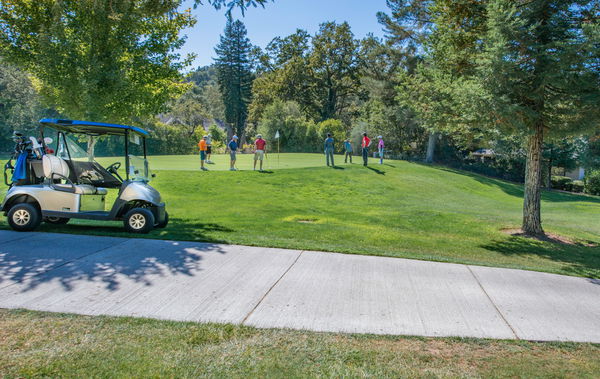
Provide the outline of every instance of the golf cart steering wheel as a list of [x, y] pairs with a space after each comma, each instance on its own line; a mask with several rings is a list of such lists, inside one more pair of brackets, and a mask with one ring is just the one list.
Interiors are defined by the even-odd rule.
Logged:
[[121, 162], [115, 162], [106, 168], [106, 170], [112, 174], [117, 174], [117, 170], [121, 167]]

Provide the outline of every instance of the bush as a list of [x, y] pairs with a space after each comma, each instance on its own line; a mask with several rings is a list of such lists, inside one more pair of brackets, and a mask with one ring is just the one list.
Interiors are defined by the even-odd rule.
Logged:
[[571, 188], [572, 184], [572, 179], [568, 177], [560, 176], [552, 176], [551, 179], [551, 187], [554, 189], [563, 190], [567, 190], [568, 192]]
[[593, 195], [600, 195], [600, 170], [596, 170], [591, 172], [585, 177], [584, 186], [585, 193]]
[[571, 191], [573, 192], [580, 193], [584, 191], [584, 182], [579, 180], [576, 180], [571, 183]]

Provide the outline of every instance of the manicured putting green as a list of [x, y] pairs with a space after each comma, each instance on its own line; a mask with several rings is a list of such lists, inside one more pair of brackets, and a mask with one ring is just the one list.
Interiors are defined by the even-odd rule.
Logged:
[[[324, 154], [286, 154], [268, 153], [263, 162], [263, 170], [270, 170], [299, 168], [310, 167], [317, 167], [326, 165]], [[167, 170], [200, 170], [200, 160], [199, 155], [166, 155], [164, 156], [153, 156], [149, 157], [149, 163], [152, 171]], [[212, 154], [211, 159], [215, 164], [207, 164], [206, 167], [212, 171], [220, 171], [229, 170], [230, 166], [230, 154]], [[236, 167], [240, 170], [253, 170], [254, 155], [237, 153]], [[103, 157], [96, 159], [99, 163], [105, 166], [117, 161], [123, 162], [123, 157]], [[344, 163], [344, 157], [337, 154], [335, 164], [340, 165]], [[353, 161], [355, 164], [362, 163], [362, 157], [354, 156]], [[371, 158], [369, 162], [376, 163], [377, 159]], [[257, 162], [257, 169], [261, 166]]]

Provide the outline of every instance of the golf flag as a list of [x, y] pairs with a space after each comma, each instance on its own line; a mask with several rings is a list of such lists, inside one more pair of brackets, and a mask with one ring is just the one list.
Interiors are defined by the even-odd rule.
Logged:
[[280, 130], [277, 130], [274, 138], [277, 139], [279, 139], [280, 136], [279, 131]]

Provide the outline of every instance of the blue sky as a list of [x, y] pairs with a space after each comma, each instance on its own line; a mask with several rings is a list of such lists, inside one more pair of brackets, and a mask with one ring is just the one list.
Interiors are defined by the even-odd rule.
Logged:
[[[276, 0], [263, 8], [251, 8], [247, 10], [243, 19], [239, 11], [233, 13], [234, 17], [240, 18], [246, 26], [251, 43], [264, 48], [275, 36], [286, 36], [295, 32], [297, 28], [304, 29], [313, 34], [317, 31], [320, 23], [327, 21], [348, 22], [356, 38], [361, 38], [372, 32], [376, 36], [383, 36], [382, 29], [376, 19], [376, 12], [388, 10], [384, 0]], [[217, 11], [207, 5], [203, 5], [192, 11], [197, 19], [196, 27], [183, 31], [189, 37], [181, 53], [195, 53], [197, 57], [192, 67], [202, 66], [213, 63], [214, 47], [218, 42], [226, 22], [225, 10]], [[191, 7], [192, 1], [187, 1], [184, 6]]]

